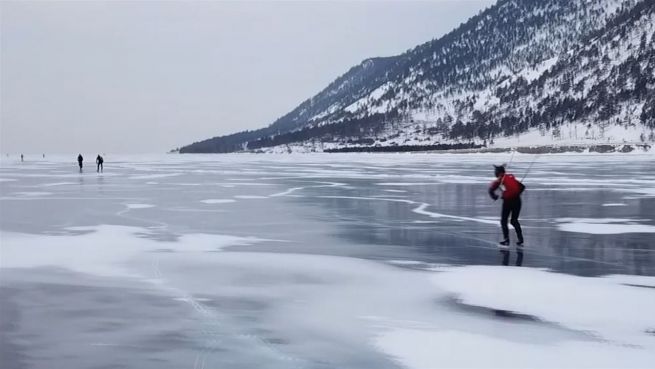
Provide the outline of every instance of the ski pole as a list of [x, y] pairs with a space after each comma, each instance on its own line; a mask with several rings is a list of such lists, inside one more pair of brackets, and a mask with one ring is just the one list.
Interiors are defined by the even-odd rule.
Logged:
[[532, 161], [528, 169], [524, 175], [520, 182], [524, 182], [522, 181], [526, 178], [530, 171], [537, 158], [538, 158], [540, 154], [537, 154]]
[[509, 167], [513, 160], [514, 154], [516, 153], [516, 149], [512, 150], [512, 155], [511, 155], [509, 163], [505, 165], [507, 170], [508, 168], [509, 170]]

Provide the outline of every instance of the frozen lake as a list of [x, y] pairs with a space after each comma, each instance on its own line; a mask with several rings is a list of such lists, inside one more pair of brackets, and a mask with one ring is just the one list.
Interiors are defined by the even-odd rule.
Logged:
[[521, 178], [535, 161], [526, 179], [521, 218], [526, 240], [524, 268], [502, 267], [496, 245], [501, 236], [499, 224], [500, 202], [492, 202], [485, 191], [493, 175], [492, 165], [510, 161], [510, 154], [351, 154], [335, 155], [179, 155], [106, 157], [104, 174], [97, 174], [92, 164], [78, 174], [75, 156], [29, 159], [3, 158], [0, 168], [0, 368], [382, 368], [487, 367], [649, 367], [655, 360], [655, 194], [655, 155], [514, 155], [509, 171]]

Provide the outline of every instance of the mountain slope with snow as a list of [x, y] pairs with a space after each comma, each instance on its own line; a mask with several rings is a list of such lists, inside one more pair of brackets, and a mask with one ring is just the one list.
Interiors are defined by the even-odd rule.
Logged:
[[282, 151], [319, 151], [356, 146], [438, 145], [463, 143], [498, 146], [642, 142], [655, 141], [655, 2], [646, 0], [597, 0], [579, 1], [557, 0], [507, 0], [499, 2], [443, 37], [423, 44], [399, 56], [369, 59], [354, 67], [321, 92], [266, 128], [206, 140], [182, 148], [180, 152], [227, 152], [247, 150]]

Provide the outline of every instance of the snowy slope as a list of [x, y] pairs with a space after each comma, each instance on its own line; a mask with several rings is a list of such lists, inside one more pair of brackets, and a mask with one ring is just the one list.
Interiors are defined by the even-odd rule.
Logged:
[[505, 0], [499, 2], [442, 38], [430, 41], [396, 57], [370, 59], [353, 68], [325, 89], [268, 127], [261, 130], [214, 138], [182, 148], [181, 152], [222, 152], [243, 150], [286, 151], [320, 151], [330, 148], [367, 145], [377, 146], [420, 145], [467, 142], [491, 146], [596, 144], [601, 143], [634, 143], [655, 142], [655, 35], [655, 2], [645, 0], [533, 1]]

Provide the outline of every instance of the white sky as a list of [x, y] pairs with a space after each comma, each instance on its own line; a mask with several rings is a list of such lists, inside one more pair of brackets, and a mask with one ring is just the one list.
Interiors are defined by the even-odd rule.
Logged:
[[490, 0], [441, 0], [418, 2], [214, 2], [210, 1], [32, 2], [0, 1], [0, 152], [5, 153], [128, 153], [161, 152], [202, 139], [266, 126], [321, 90], [351, 67], [370, 57], [396, 55], [419, 44], [441, 36], [494, 2]]

